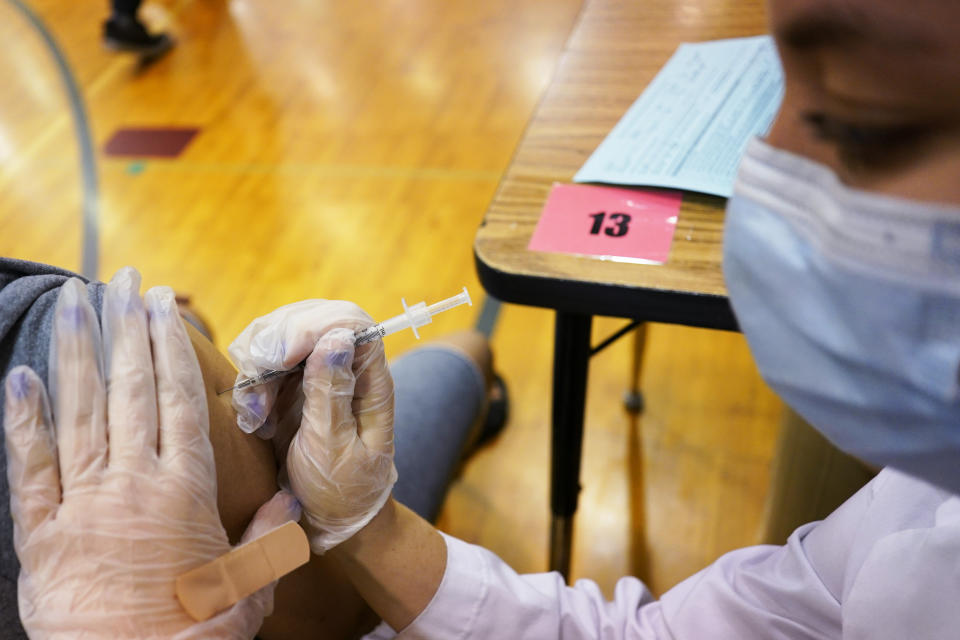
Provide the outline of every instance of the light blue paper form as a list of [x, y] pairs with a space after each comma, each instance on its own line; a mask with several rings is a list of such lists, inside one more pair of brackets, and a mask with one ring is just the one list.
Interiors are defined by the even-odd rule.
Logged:
[[772, 39], [768, 35], [691, 44], [682, 44], [576, 175], [575, 182], [596, 182], [676, 188], [730, 197], [740, 157], [749, 138], [767, 133], [783, 96], [783, 74]]

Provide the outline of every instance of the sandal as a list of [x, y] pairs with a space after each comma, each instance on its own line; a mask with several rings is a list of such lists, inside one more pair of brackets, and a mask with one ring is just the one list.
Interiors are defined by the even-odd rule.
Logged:
[[489, 402], [486, 418], [474, 447], [480, 447], [492, 440], [503, 430], [509, 416], [509, 396], [505, 382], [499, 374], [494, 374], [491, 390], [492, 398]]

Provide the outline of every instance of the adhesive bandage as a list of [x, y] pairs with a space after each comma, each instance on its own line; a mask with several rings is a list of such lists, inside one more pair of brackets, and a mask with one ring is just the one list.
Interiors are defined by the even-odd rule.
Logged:
[[309, 561], [310, 551], [306, 533], [294, 522], [288, 522], [264, 535], [238, 547], [215, 559], [177, 577], [175, 585], [176, 594], [187, 613], [197, 621], [206, 620]]

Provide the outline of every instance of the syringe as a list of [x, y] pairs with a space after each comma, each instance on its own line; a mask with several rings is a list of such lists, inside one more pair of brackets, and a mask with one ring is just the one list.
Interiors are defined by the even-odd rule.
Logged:
[[[425, 302], [421, 302], [411, 307], [406, 304], [405, 299], [401, 299], [404, 313], [356, 332], [354, 342], [355, 346], [359, 346], [375, 339], [383, 337], [407, 328], [412, 330], [416, 338], [420, 339], [417, 328], [432, 322], [432, 316], [464, 304], [473, 305], [466, 287], [463, 287], [462, 292], [456, 295], [428, 306]], [[285, 370], [267, 370], [256, 376], [242, 380], [233, 386], [218, 393], [219, 396], [235, 389], [243, 389], [260, 385], [303, 369], [305, 365], [305, 360], [291, 369]]]

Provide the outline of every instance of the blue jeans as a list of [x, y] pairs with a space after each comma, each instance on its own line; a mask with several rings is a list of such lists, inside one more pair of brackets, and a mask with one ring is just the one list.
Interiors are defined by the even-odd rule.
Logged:
[[486, 393], [483, 375], [472, 361], [456, 349], [433, 345], [413, 350], [397, 358], [390, 366], [396, 386], [395, 459], [398, 475], [393, 497], [428, 521], [433, 521], [439, 512], [450, 481], [465, 450], [472, 440], [471, 428], [482, 411]]

